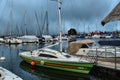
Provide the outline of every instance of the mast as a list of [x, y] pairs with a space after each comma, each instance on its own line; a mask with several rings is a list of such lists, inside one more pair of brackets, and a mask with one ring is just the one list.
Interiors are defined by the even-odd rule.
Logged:
[[48, 36], [49, 32], [49, 28], [48, 30], [49, 25], [48, 20], [48, 12], [46, 10], [46, 33]]
[[25, 36], [27, 34], [27, 30], [26, 23], [26, 9], [24, 14], [25, 20], [24, 24], [25, 30]]
[[11, 9], [10, 10], [10, 34], [9, 32], [11, 38], [12, 35], [12, 31], [13, 21], [13, 10], [12, 12], [13, 6], [13, 1], [11, 0], [10, 5]]
[[60, 37], [60, 52], [62, 52], [62, 29], [61, 16], [61, 2], [62, 1], [58, 0], [58, 9], [59, 21], [59, 27], [60, 35], [59, 33]]
[[35, 35], [37, 36], [38, 35], [37, 30], [37, 26], [38, 28], [37, 23], [36, 16], [37, 18], [36, 14], [36, 10], [34, 13], [35, 13], [34, 17], [35, 15], [35, 20], [33, 26], [34, 28], [35, 26]]
[[[38, 29], [40, 33], [41, 36], [41, 31], [38, 19], [37, 12], [35, 10], [35, 15], [37, 23], [37, 25], [39, 29]], [[38, 34], [38, 33], [37, 32], [37, 34]]]
[[9, 32], [11, 38], [12, 34], [12, 28], [13, 24], [12, 15], [12, 10], [11, 8], [10, 15], [10, 20], [11, 18], [10, 27], [10, 34]]
[[[27, 34], [27, 28], [26, 19], [26, 15], [27, 11], [25, 10], [23, 17], [23, 21], [22, 19], [23, 23], [24, 29], [22, 33], [25, 35]], [[21, 26], [22, 26], [22, 25], [21, 24]]]
[[49, 28], [48, 15], [48, 0], [47, 1], [47, 5], [46, 18], [46, 34], [49, 35]]

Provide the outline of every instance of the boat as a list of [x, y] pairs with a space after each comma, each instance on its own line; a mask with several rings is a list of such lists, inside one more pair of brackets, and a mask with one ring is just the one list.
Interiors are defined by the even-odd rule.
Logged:
[[31, 35], [25, 35], [17, 38], [22, 40], [22, 43], [38, 43], [39, 42], [39, 38], [35, 37], [37, 36]]
[[0, 43], [4, 43], [6, 41], [2, 38], [0, 38]]
[[96, 39], [100, 38], [101, 35], [98, 35], [96, 34], [92, 36], [93, 40], [95, 38]]
[[53, 39], [51, 35], [42, 35], [43, 42], [47, 43], [48, 42], [53, 42]]
[[90, 70], [92, 69], [93, 65], [94, 62], [92, 62], [85, 59], [87, 58], [81, 58], [74, 56], [71, 55], [63, 52], [62, 53], [58, 51], [47, 48], [42, 48], [38, 50], [28, 51], [22, 52], [19, 54], [22, 59], [26, 62], [34, 66], [39, 66], [49, 68], [56, 69], [60, 70], [73, 72], [80, 73], [89, 74]]
[[0, 61], [5, 61], [5, 57], [1, 56], [0, 59]]
[[5, 41], [6, 44], [18, 44], [22, 43], [22, 40], [17, 38], [6, 38]]
[[115, 57], [116, 54], [116, 57], [120, 57], [120, 48], [118, 47], [114, 48], [116, 47], [108, 46], [102, 46], [100, 47], [95, 45], [94, 42], [95, 44], [94, 40], [92, 40], [86, 39], [88, 40], [83, 40], [72, 42], [70, 43], [67, 49], [67, 53], [72, 54], [70, 55], [82, 56], [97, 57], [95, 56], [100, 57], [107, 57], [105, 58], [110, 57], [108, 58], [112, 57]]
[[90, 76], [90, 75], [81, 74], [77, 73], [79, 74], [75, 73], [69, 72], [61, 70], [57, 70], [43, 67], [32, 66], [29, 64], [23, 61], [22, 61], [19, 66], [20, 66], [20, 68], [26, 72], [39, 77], [42, 79], [43, 77], [43, 79], [58, 80], [79, 80], [80, 79], [85, 80], [89, 80]]
[[[67, 35], [63, 35], [62, 38], [62, 40], [68, 40], [68, 36]], [[60, 36], [57, 36], [58, 40], [60, 39]]]
[[86, 58], [82, 57], [73, 56], [67, 53], [63, 52], [62, 51], [62, 29], [61, 22], [60, 9], [61, 9], [60, 5], [61, 1], [59, 0], [58, 0], [58, 4], [59, 18], [60, 35], [60, 51], [54, 50], [46, 47], [36, 50], [31, 51], [27, 51], [19, 53], [20, 57], [26, 62], [32, 65], [33, 66], [37, 66], [54, 69], [66, 71], [71, 72], [86, 74], [90, 74], [89, 73], [92, 68], [94, 64], [94, 61], [87, 60]]
[[2, 67], [0, 67], [0, 80], [23, 80], [23, 79], [13, 73]]

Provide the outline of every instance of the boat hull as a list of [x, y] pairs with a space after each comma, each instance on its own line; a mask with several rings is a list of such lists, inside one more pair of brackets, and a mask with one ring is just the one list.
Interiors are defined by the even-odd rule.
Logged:
[[85, 74], [75, 73], [67, 71], [59, 70], [48, 68], [43, 67], [39, 66], [34, 66], [34, 67], [27, 63], [23, 61], [20, 63], [20, 68], [27, 72], [31, 73], [37, 76], [38, 76], [52, 80], [79, 80], [80, 79], [85, 80], [89, 80], [90, 75], [89, 74]]
[[31, 62], [34, 62], [36, 66], [39, 66], [49, 68], [62, 70], [67, 71], [74, 72], [78, 73], [89, 74], [89, 73], [93, 66], [93, 63], [89, 63], [79, 62], [72, 62], [62, 61], [48, 60], [38, 59], [34, 57], [28, 57], [21, 55], [19, 56], [26, 62], [31, 64]]

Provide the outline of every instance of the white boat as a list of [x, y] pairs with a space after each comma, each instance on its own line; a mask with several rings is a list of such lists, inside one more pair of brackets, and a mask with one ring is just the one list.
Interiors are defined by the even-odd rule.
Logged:
[[43, 42], [46, 42], [44, 43], [48, 42], [52, 42], [53, 40], [52, 36], [48, 35], [42, 35]]
[[10, 44], [18, 44], [22, 43], [22, 40], [17, 38], [7, 38], [6, 40], [5, 38], [5, 43]]
[[0, 38], [0, 42], [3, 43], [6, 41], [2, 38]]
[[111, 35], [105, 35], [105, 38], [108, 39], [112, 38], [113, 37], [112, 33]]
[[23, 79], [13, 73], [2, 67], [0, 67], [0, 80], [23, 80]]
[[0, 57], [0, 61], [4, 61], [5, 59], [5, 57]]
[[80, 55], [89, 56], [93, 56], [108, 57], [115, 57], [115, 55], [118, 57], [120, 57], [120, 48], [116, 48], [116, 49], [112, 47], [109, 46], [99, 47], [92, 45], [94, 42], [93, 40], [83, 40], [81, 41], [71, 42], [68, 47], [67, 52], [74, 55]]
[[[62, 36], [62, 40], [68, 40], [68, 38], [65, 34], [65, 36]], [[60, 36], [57, 37], [59, 41], [60, 37]]]
[[91, 37], [93, 38], [100, 38], [101, 36], [102, 35], [98, 35], [96, 34]]
[[23, 36], [17, 38], [22, 40], [22, 43], [38, 43], [39, 42], [39, 38], [33, 35], [27, 35]]

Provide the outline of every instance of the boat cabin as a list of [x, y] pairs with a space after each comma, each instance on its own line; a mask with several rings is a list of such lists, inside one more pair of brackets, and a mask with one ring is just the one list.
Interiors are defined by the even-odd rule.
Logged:
[[[78, 41], [72, 42], [70, 43], [67, 49], [67, 53], [74, 54], [78, 52], [79, 50], [83, 48], [83, 49], [92, 47], [92, 46], [94, 42], [94, 40], [88, 40], [90, 39], [86, 40]], [[82, 50], [83, 53], [85, 50]]]
[[[47, 48], [47, 49], [42, 50], [41, 48], [36, 54], [37, 55], [40, 57], [45, 58], [59, 59], [66, 59], [71, 57], [71, 55], [67, 54], [63, 53], [65, 54], [62, 54], [58, 51], [53, 51]], [[35, 54], [34, 51], [33, 53]]]

